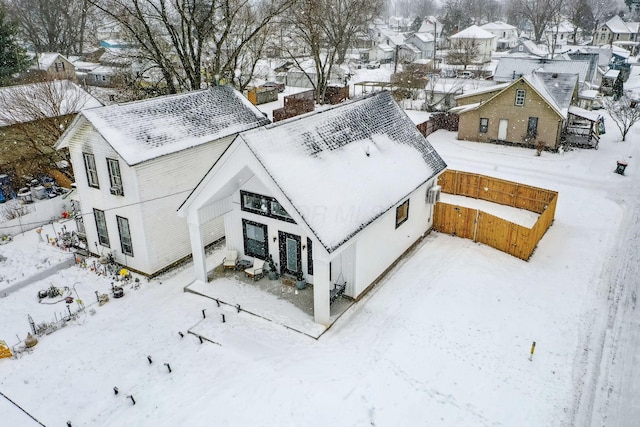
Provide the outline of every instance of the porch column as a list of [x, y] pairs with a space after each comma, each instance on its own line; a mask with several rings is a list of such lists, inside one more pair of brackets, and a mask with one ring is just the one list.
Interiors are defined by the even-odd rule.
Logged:
[[330, 326], [330, 303], [329, 299], [330, 287], [330, 267], [328, 261], [313, 259], [313, 273], [314, 313], [314, 319], [315, 323], [321, 324], [326, 326]]
[[200, 225], [189, 222], [188, 224], [194, 267], [195, 279], [207, 283], [207, 272], [204, 245], [201, 235], [200, 229]]

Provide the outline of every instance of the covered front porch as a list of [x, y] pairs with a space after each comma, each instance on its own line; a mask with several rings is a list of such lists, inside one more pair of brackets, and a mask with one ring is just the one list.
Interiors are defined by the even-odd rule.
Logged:
[[325, 325], [314, 322], [314, 290], [313, 285], [309, 284], [303, 289], [297, 289], [294, 281], [287, 277], [270, 280], [266, 275], [257, 280], [246, 277], [242, 270], [232, 270], [223, 268], [224, 247], [219, 247], [207, 259], [207, 282], [196, 280], [184, 288], [185, 292], [190, 292], [213, 300], [216, 304], [225, 305], [259, 317], [314, 338], [319, 338], [354, 302], [351, 298], [344, 296], [336, 299], [330, 306], [330, 314], [329, 321]]
[[600, 119], [600, 115], [596, 112], [587, 110], [576, 106], [570, 106], [568, 112], [568, 120], [562, 136], [564, 143], [569, 146], [583, 148], [593, 148], [597, 149], [599, 144], [599, 131], [598, 127]]

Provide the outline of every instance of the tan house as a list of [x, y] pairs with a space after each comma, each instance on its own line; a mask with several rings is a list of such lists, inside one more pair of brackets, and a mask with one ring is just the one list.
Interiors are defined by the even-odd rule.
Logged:
[[482, 142], [490, 142], [557, 150], [563, 141], [579, 146], [597, 146], [597, 135], [595, 135], [595, 123], [597, 119], [592, 113], [573, 105], [577, 102], [578, 92], [578, 75], [536, 71], [514, 81], [470, 92], [456, 97], [457, 106], [450, 111], [459, 114], [458, 139]]
[[75, 67], [69, 60], [59, 53], [39, 53], [36, 57], [33, 69], [40, 73], [44, 73], [49, 80], [76, 80]]
[[638, 40], [638, 36], [640, 23], [636, 22], [626, 22], [622, 20], [622, 18], [616, 15], [596, 29], [594, 41], [593, 45], [600, 45], [611, 44], [614, 42], [634, 42]]

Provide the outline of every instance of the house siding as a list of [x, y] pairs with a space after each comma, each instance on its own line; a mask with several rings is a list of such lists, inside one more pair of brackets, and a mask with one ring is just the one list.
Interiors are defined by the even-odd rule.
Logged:
[[[517, 84], [510, 87], [488, 102], [471, 111], [460, 114], [458, 134], [458, 139], [482, 142], [492, 142], [498, 140], [498, 130], [500, 118], [509, 120], [506, 142], [517, 144], [525, 144], [524, 139], [526, 134], [529, 117], [538, 117], [538, 141], [544, 141], [545, 146], [554, 149], [558, 146], [562, 122], [562, 118], [526, 83]], [[525, 105], [521, 107], [514, 104], [517, 89], [526, 89]], [[479, 118], [489, 118], [488, 132], [484, 133], [479, 132]]]
[[[148, 247], [149, 255], [149, 264], [145, 272], [154, 273], [170, 264], [191, 254], [191, 248], [187, 223], [185, 219], [178, 217], [176, 211], [189, 194], [233, 140], [233, 135], [220, 140], [199, 146], [170, 155], [161, 157], [135, 166], [140, 193], [140, 200], [152, 201], [141, 204], [140, 214], [144, 220], [143, 225], [148, 241], [154, 243]], [[224, 225], [221, 217], [207, 223], [201, 231], [205, 245], [224, 237]]]

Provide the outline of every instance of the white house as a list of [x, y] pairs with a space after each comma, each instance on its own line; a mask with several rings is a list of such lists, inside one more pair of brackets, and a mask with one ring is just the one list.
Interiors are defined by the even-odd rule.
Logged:
[[420, 59], [434, 59], [435, 40], [433, 35], [429, 33], [422, 33], [418, 32], [407, 37], [404, 46], [416, 53], [415, 57], [410, 62]]
[[472, 49], [477, 51], [473, 63], [486, 63], [491, 61], [491, 53], [496, 50], [496, 36], [476, 25], [473, 25], [451, 36], [451, 50], [463, 50]]
[[479, 26], [483, 29], [496, 36], [496, 50], [506, 50], [518, 45], [518, 31], [516, 27], [512, 25], [500, 21], [496, 21]]
[[244, 259], [273, 257], [281, 274], [295, 275], [300, 271], [307, 282], [313, 284], [315, 323], [329, 325], [330, 291], [334, 283], [346, 281], [346, 295], [357, 298], [365, 291], [432, 226], [433, 203], [437, 194], [436, 178], [447, 166], [387, 91], [379, 93], [312, 114], [241, 133], [184, 202], [178, 212], [189, 224], [196, 280], [207, 283], [207, 269], [205, 265], [203, 231], [223, 217], [227, 248], [238, 251]]
[[[148, 275], [154, 275], [189, 255], [191, 251], [187, 223], [175, 213], [180, 204], [230, 144], [237, 133], [269, 123], [262, 113], [238, 92], [227, 85], [209, 89], [82, 111], [56, 144], [56, 149], [68, 147], [75, 174], [76, 183], [89, 250], [97, 254], [112, 253], [116, 261], [135, 271]], [[216, 241], [224, 235], [222, 219], [210, 223], [202, 231], [205, 244]]]

